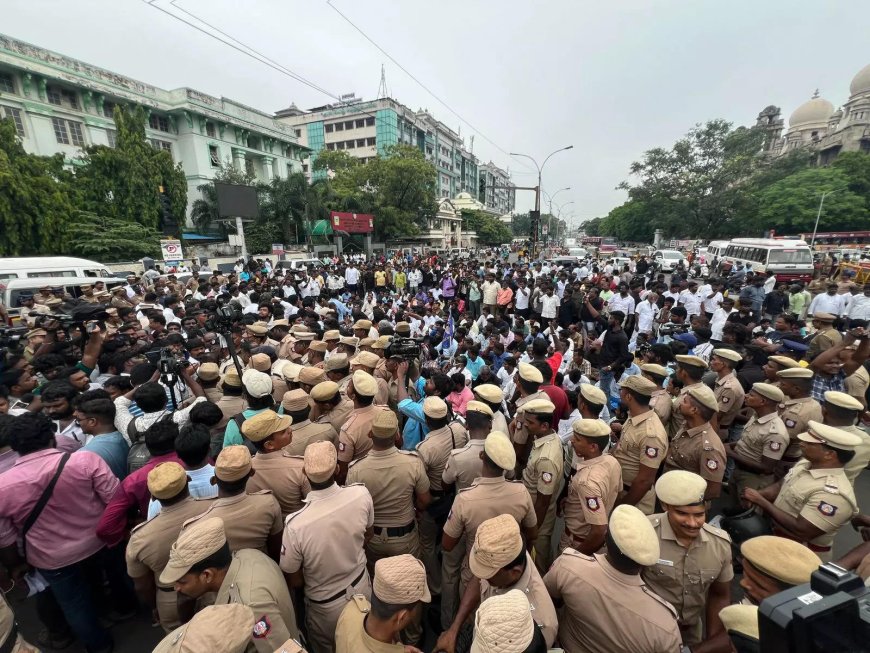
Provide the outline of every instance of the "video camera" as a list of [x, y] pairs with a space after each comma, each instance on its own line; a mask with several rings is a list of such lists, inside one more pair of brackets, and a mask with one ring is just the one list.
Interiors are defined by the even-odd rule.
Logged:
[[0, 349], [18, 350], [22, 346], [21, 342], [24, 336], [28, 332], [28, 327], [0, 327]]
[[418, 360], [421, 355], [421, 346], [419, 342], [414, 339], [405, 337], [395, 336], [385, 349], [384, 354], [386, 358], [396, 357], [407, 361]]
[[689, 332], [690, 324], [684, 323], [677, 323], [669, 322], [660, 326], [658, 333], [661, 336], [671, 336], [684, 334]]
[[859, 576], [832, 563], [826, 563], [812, 574], [810, 583], [791, 588], [766, 599], [760, 604], [758, 616], [760, 649], [766, 653], [825, 653], [870, 651], [870, 591]]
[[206, 321], [205, 326], [208, 331], [228, 331], [235, 321], [241, 317], [240, 312], [231, 304], [225, 304], [217, 308], [212, 318]]

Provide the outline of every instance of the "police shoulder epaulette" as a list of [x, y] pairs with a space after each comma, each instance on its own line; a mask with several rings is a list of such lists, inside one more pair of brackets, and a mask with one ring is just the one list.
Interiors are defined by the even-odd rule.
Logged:
[[257, 491], [247, 493], [250, 495], [270, 495], [272, 494], [272, 490], [268, 489], [262, 489]]
[[348, 483], [343, 487], [346, 488], [357, 487], [361, 487], [365, 488], [365, 484], [360, 482], [361, 483]]
[[348, 464], [348, 469], [352, 468], [355, 465], [366, 458], [365, 455], [364, 457], [354, 460], [350, 461]]
[[563, 555], [565, 555], [583, 559], [589, 561], [594, 561], [595, 560], [594, 556], [588, 555], [570, 547], [568, 547], [563, 551]]
[[351, 597], [356, 607], [360, 612], [365, 614], [369, 612], [371, 607], [369, 602], [367, 598], [362, 594], [355, 594]]
[[282, 457], [292, 458], [295, 459], [304, 460], [304, 456], [302, 455], [292, 454], [288, 453], [290, 452], [284, 451], [282, 455]]
[[646, 595], [653, 599], [658, 603], [665, 607], [668, 611], [674, 618], [678, 618], [678, 614], [673, 606], [668, 602], [664, 599], [660, 597], [654, 592], [646, 585], [641, 585], [642, 589]]
[[730, 535], [724, 530], [710, 524], [706, 522], [703, 526], [704, 530], [712, 534], [729, 542], [731, 541]]
[[284, 520], [285, 526], [291, 522], [295, 518], [304, 512], [310, 505], [307, 499], [303, 499], [303, 507], [296, 511], [287, 515]]
[[401, 454], [410, 456], [415, 457], [419, 457], [419, 455], [416, 450], [412, 451], [401, 449], [397, 449], [397, 451]]

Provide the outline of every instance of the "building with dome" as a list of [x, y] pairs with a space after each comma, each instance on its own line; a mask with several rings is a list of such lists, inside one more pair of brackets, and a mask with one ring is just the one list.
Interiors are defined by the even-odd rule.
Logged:
[[817, 164], [826, 166], [837, 157], [840, 152], [859, 151], [870, 153], [870, 64], [858, 72], [851, 82], [849, 99], [838, 109], [828, 100], [821, 97], [817, 89], [811, 98], [792, 111], [786, 128], [780, 114], [780, 107], [769, 106], [759, 113], [756, 124], [767, 131], [764, 149], [772, 155], [779, 156], [802, 147], [812, 148], [817, 154]]

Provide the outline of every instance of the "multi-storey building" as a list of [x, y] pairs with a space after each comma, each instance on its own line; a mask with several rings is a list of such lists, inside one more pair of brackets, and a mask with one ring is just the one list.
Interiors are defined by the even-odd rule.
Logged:
[[515, 199], [516, 191], [508, 173], [491, 162], [480, 165], [479, 170], [478, 200], [489, 210], [501, 216], [512, 213], [515, 209]]
[[84, 147], [92, 145], [114, 146], [116, 133], [112, 114], [116, 105], [143, 106], [148, 118], [147, 138], [154, 147], [168, 151], [182, 167], [187, 179], [189, 205], [201, 195], [196, 187], [213, 178], [222, 165], [231, 164], [265, 182], [302, 170], [302, 163], [308, 154], [307, 148], [300, 144], [293, 129], [268, 114], [223, 97], [218, 98], [189, 88], [166, 90], [0, 34], [0, 116], [13, 120], [25, 150], [42, 155], [63, 154], [72, 166]]

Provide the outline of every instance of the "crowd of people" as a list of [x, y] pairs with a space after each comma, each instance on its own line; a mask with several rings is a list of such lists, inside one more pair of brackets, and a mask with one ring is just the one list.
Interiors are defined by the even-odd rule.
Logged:
[[[302, 269], [249, 258], [231, 271], [164, 275], [152, 269], [109, 291], [97, 278], [74, 299], [49, 287], [21, 298], [20, 317], [30, 330], [4, 350], [0, 380], [0, 627], [0, 651], [58, 650], [79, 641], [89, 653], [113, 651], [112, 627], [146, 610], [167, 634], [154, 651], [361, 652], [413, 651], [533, 653], [731, 651], [731, 636], [758, 648], [757, 606], [764, 598], [807, 581], [821, 563], [833, 560], [833, 538], [843, 526], [870, 527], [870, 517], [861, 516], [853, 483], [870, 461], [867, 415], [870, 287], [820, 277], [806, 284], [740, 268], [701, 276], [660, 272], [651, 257], [638, 256], [620, 269], [606, 259], [588, 258], [567, 266], [480, 249], [464, 261], [397, 251], [390, 258], [336, 257]], [[9, 606], [33, 594], [42, 631], [21, 634]], [[870, 577], [870, 543], [839, 557], [840, 565]], [[733, 591], [735, 573], [741, 573], [742, 602]], [[747, 517], [760, 525], [745, 537]]]

